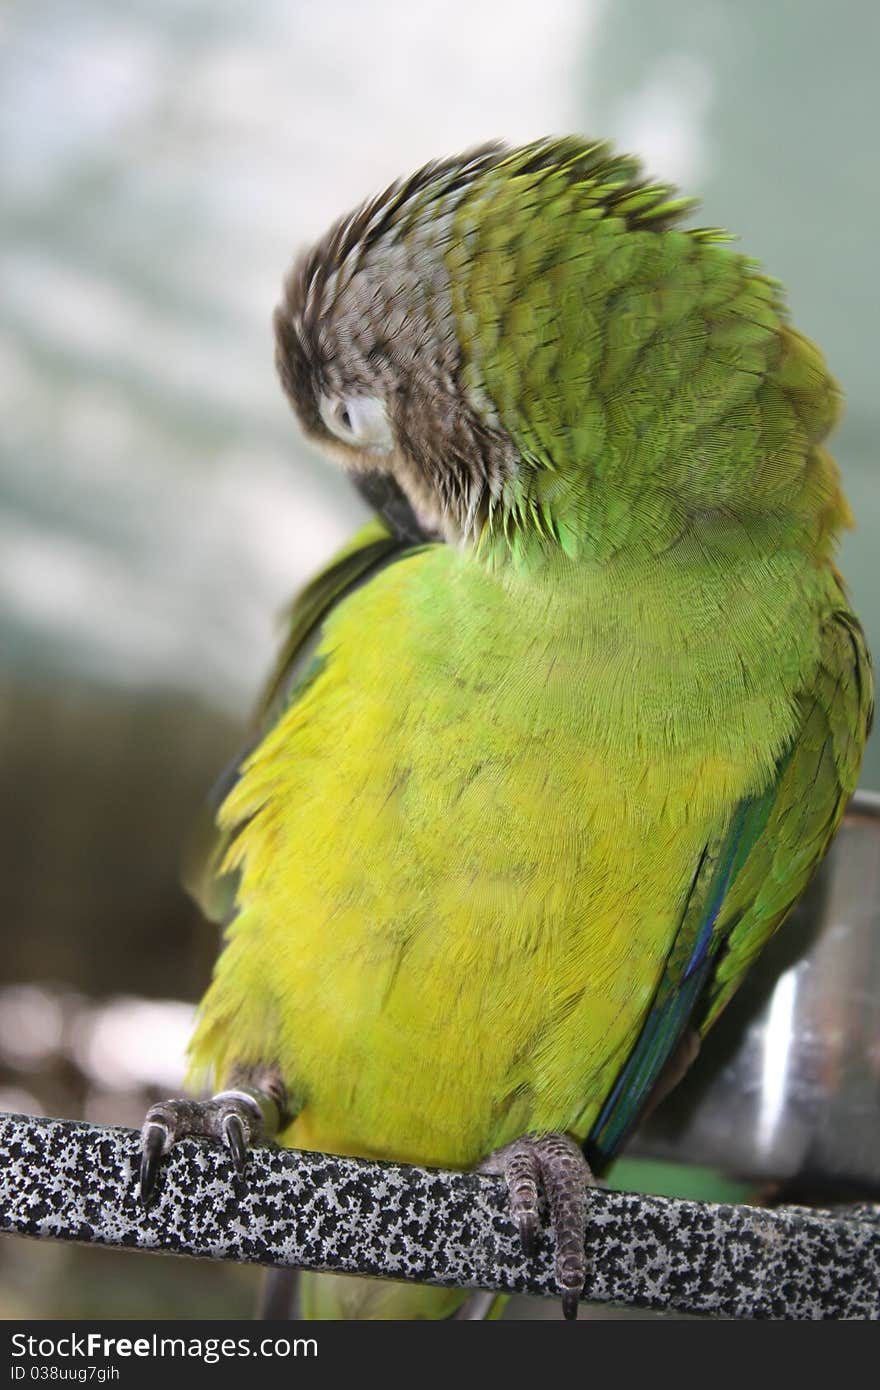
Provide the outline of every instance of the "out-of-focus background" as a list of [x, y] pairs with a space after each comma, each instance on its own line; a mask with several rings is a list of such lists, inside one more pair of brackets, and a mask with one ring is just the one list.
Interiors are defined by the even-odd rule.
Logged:
[[[835, 443], [859, 526], [843, 547], [842, 563], [875, 650], [880, 650], [880, 474], [875, 458], [880, 398], [876, 383], [878, 185], [874, 176], [880, 11], [867, 0], [831, 9], [823, 0], [543, 0], [540, 5], [512, 0], [264, 0], [256, 6], [213, 0], [30, 0], [0, 8], [0, 913], [0, 1108], [137, 1124], [149, 1100], [178, 1089], [192, 1005], [205, 987], [218, 942], [178, 887], [178, 855], [203, 794], [240, 742], [250, 706], [272, 654], [278, 612], [299, 583], [354, 529], [363, 509], [344, 481], [302, 444], [273, 374], [270, 314], [294, 251], [350, 205], [426, 160], [498, 136], [514, 141], [571, 130], [606, 135], [643, 155], [649, 170], [703, 197], [701, 220], [729, 226], [788, 288], [795, 323], [820, 342], [849, 399]], [[0, 1242], [0, 1317], [249, 1316], [258, 1271], [7, 1240]], [[876, 734], [864, 769], [865, 786], [880, 787], [880, 750]], [[730, 1189], [694, 1171], [693, 1195], [729, 1195]]]

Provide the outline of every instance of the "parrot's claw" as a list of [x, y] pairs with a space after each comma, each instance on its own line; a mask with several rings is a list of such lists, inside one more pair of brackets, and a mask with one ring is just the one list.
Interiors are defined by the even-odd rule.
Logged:
[[247, 1142], [245, 1138], [244, 1127], [240, 1115], [235, 1112], [231, 1112], [224, 1118], [222, 1126], [223, 1139], [230, 1151], [234, 1165], [240, 1174], [245, 1170], [247, 1157]]
[[156, 1181], [160, 1160], [164, 1153], [167, 1133], [163, 1124], [146, 1122], [142, 1130], [142, 1147], [139, 1177], [141, 1201], [145, 1206], [150, 1203], [154, 1194]]
[[149, 1205], [153, 1199], [161, 1160], [180, 1139], [187, 1137], [206, 1137], [222, 1141], [228, 1150], [239, 1175], [245, 1171], [248, 1150], [252, 1145], [277, 1133], [279, 1125], [279, 1109], [272, 1096], [260, 1090], [243, 1087], [219, 1093], [209, 1100], [201, 1102], [184, 1099], [171, 1099], [154, 1104], [147, 1113], [141, 1132], [140, 1192], [142, 1204]]
[[539, 1221], [539, 1195], [542, 1187], [547, 1199], [556, 1246], [555, 1268], [565, 1318], [575, 1320], [586, 1276], [585, 1230], [586, 1224], [586, 1191], [596, 1183], [580, 1147], [565, 1133], [525, 1136], [492, 1155], [485, 1167], [503, 1174], [508, 1187], [511, 1214], [519, 1232], [524, 1251], [528, 1257], [534, 1253]]

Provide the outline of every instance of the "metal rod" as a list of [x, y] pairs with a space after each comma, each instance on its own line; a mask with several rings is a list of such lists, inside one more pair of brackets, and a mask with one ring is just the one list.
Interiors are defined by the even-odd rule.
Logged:
[[[138, 1132], [53, 1119], [0, 1114], [0, 1231], [189, 1256], [419, 1280], [446, 1285], [555, 1296], [551, 1240], [544, 1231], [533, 1260], [525, 1260], [507, 1215], [504, 1185], [499, 1178], [467, 1172], [447, 1172], [268, 1147], [252, 1151], [244, 1178], [238, 1178], [222, 1146], [184, 1140], [163, 1165], [155, 1205], [145, 1211], [137, 1196]], [[585, 1299], [729, 1318], [880, 1318], [880, 1207], [864, 1206], [822, 1212], [804, 1208], [768, 1209], [710, 1204], [598, 1190], [588, 1196], [587, 1246], [591, 1257]]]

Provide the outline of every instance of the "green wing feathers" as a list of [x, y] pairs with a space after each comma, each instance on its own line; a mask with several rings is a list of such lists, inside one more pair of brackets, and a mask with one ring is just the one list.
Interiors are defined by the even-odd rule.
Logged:
[[764, 793], [741, 804], [707, 844], [695, 873], [659, 987], [640, 1035], [584, 1146], [597, 1171], [614, 1157], [637, 1121], [664, 1066], [691, 1021], [705, 1035], [736, 990], [750, 966], [801, 895], [829, 845], [855, 787], [873, 712], [871, 664], [862, 630], [851, 612], [842, 606], [832, 612], [823, 629], [820, 660], [810, 689], [799, 698], [802, 716], [797, 737], [779, 762], [776, 778]]
[[328, 565], [297, 594], [287, 612], [287, 635], [258, 705], [259, 737], [263, 737], [287, 707], [307, 669], [324, 621], [342, 599], [407, 547], [381, 518], [375, 518], [359, 530], [348, 544], [335, 555]]
[[803, 717], [798, 738], [782, 762], [766, 825], [732, 884], [717, 930], [722, 948], [697, 1020], [703, 1034], [710, 1028], [742, 980], [749, 967], [804, 890], [837, 829], [849, 799], [856, 787], [861, 759], [873, 716], [873, 685], [870, 659], [862, 630], [853, 614], [842, 603], [824, 624], [820, 662], [811, 689], [801, 697]]
[[238, 874], [222, 872], [222, 866], [240, 827], [220, 829], [215, 822], [216, 812], [237, 781], [244, 762], [309, 682], [324, 622], [339, 603], [377, 571], [414, 548], [412, 541], [397, 534], [383, 518], [375, 518], [361, 528], [347, 545], [335, 555], [328, 565], [299, 592], [287, 611], [287, 636], [260, 700], [252, 736], [217, 781], [192, 832], [184, 855], [183, 878], [186, 888], [208, 918], [221, 924], [228, 922], [233, 914]]

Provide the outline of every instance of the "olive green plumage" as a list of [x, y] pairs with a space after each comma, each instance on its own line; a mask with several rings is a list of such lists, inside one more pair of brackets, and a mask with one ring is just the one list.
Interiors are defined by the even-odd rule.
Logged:
[[195, 1062], [224, 1076], [238, 1063], [276, 1063], [300, 1109], [285, 1141], [423, 1162], [469, 1165], [528, 1130], [569, 1130], [602, 1167], [621, 1146], [689, 1021], [705, 1032], [809, 880], [855, 787], [873, 704], [870, 660], [831, 555], [850, 514], [824, 440], [840, 409], [840, 394], [817, 349], [789, 325], [781, 289], [715, 231], [678, 225], [691, 203], [641, 179], [635, 161], [574, 138], [479, 152], [424, 169], [341, 221], [294, 268], [276, 317], [279, 373], [306, 432], [354, 472], [384, 473], [422, 522], [423, 541], [376, 521], [300, 597], [257, 741], [219, 815], [226, 871], [234, 871], [235, 918], [193, 1042]]
[[513, 153], [468, 193], [456, 211], [447, 261], [462, 347], [461, 386], [510, 434], [516, 448], [517, 470], [489, 507], [514, 534], [514, 549], [531, 546], [546, 533], [569, 554], [600, 560], [627, 546], [662, 547], [680, 535], [689, 513], [705, 506], [751, 517], [777, 506], [789, 509], [814, 445], [826, 435], [839, 410], [838, 392], [814, 346], [789, 328], [781, 291], [750, 259], [734, 254], [716, 229], [682, 230], [674, 224], [691, 201], [671, 198], [668, 188], [640, 185], [634, 160], [610, 157], [607, 146], [570, 143]]

